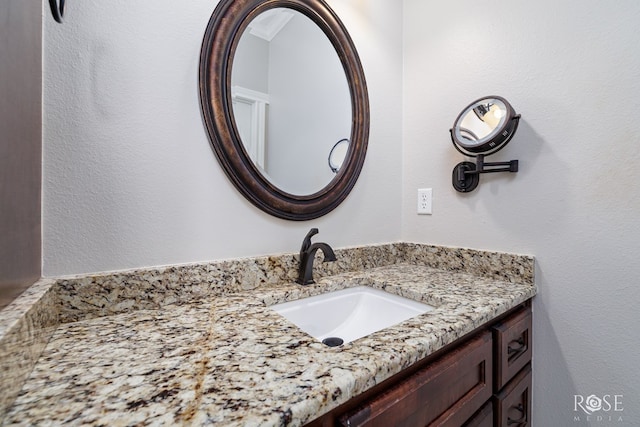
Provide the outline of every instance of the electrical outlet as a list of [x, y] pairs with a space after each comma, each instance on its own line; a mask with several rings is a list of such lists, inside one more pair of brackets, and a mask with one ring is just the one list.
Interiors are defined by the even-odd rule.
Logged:
[[426, 189], [418, 189], [418, 194], [417, 213], [420, 214], [432, 215], [432, 188]]

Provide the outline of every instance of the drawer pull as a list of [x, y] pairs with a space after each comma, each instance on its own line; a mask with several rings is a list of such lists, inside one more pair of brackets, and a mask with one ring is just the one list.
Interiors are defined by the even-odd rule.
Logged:
[[521, 404], [516, 405], [518, 406], [512, 406], [512, 408], [517, 410], [523, 414], [523, 416], [519, 419], [518, 420], [514, 420], [509, 417], [507, 420], [507, 425], [511, 425], [515, 424], [519, 425], [527, 422], [525, 410], [523, 405]]
[[[508, 356], [512, 356], [512, 355], [524, 352], [526, 350], [526, 346], [523, 338], [521, 337], [517, 339], [510, 342], [507, 349]], [[517, 347], [514, 345], [516, 343]]]

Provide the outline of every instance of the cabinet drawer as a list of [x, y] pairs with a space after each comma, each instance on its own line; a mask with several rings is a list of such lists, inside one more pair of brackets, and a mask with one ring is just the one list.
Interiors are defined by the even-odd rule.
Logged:
[[507, 384], [512, 377], [522, 369], [525, 365], [531, 361], [532, 353], [532, 318], [530, 308], [524, 308], [504, 321], [492, 327], [493, 333], [495, 353], [495, 390], [498, 391]]
[[489, 402], [478, 411], [471, 419], [464, 423], [462, 427], [494, 427], [494, 421], [493, 406], [491, 402]]
[[339, 418], [339, 426], [379, 426], [383, 427], [394, 426], [460, 426], [474, 414], [492, 395], [492, 346], [491, 333], [487, 331], [432, 363], [383, 393], [365, 402], [357, 409], [347, 413]]
[[503, 427], [531, 427], [531, 365], [529, 364], [519, 373], [514, 378], [502, 391], [495, 396], [494, 407], [496, 426]]

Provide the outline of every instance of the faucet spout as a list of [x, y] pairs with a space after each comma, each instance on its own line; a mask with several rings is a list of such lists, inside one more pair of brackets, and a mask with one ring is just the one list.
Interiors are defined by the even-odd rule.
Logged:
[[315, 259], [315, 255], [318, 250], [322, 250], [324, 257], [324, 262], [329, 262], [336, 261], [336, 257], [334, 251], [328, 244], [320, 242], [311, 244], [311, 237], [319, 232], [317, 228], [312, 228], [305, 238], [302, 245], [300, 253], [300, 258], [298, 284], [305, 285], [316, 283], [313, 279], [313, 264]]

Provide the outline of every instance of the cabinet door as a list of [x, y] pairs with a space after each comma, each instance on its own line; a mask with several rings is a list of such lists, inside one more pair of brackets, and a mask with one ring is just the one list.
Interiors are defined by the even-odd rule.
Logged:
[[518, 312], [504, 321], [494, 326], [493, 325], [494, 343], [496, 353], [495, 360], [495, 374], [496, 378], [495, 389], [499, 390], [507, 384], [512, 377], [531, 361], [532, 355], [532, 319], [530, 307]]
[[339, 425], [352, 427], [359, 426], [402, 427], [427, 426], [460, 426], [466, 421], [492, 396], [492, 349], [491, 332], [485, 332], [457, 349], [449, 353], [378, 396], [366, 402], [359, 408], [340, 417]]
[[480, 409], [477, 413], [472, 416], [472, 418], [462, 425], [464, 427], [494, 427], [494, 421], [493, 406], [491, 402], [488, 402], [485, 406]]
[[496, 424], [499, 427], [531, 427], [531, 365], [529, 364], [519, 373], [514, 378], [502, 391], [495, 396], [494, 404]]

